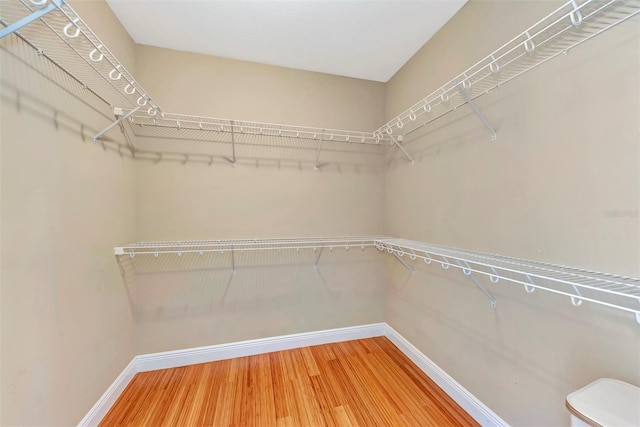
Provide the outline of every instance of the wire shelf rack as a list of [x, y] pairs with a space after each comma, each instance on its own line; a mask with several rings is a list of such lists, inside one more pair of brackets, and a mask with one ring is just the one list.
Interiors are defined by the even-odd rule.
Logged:
[[[481, 96], [557, 56], [565, 53], [607, 30], [637, 15], [640, 11], [640, 0], [571, 0], [566, 3], [437, 89], [377, 129], [374, 133], [377, 137], [393, 134], [407, 136], [463, 105], [469, 103]], [[495, 131], [491, 130], [495, 140]]]
[[[380, 250], [393, 254], [400, 259], [405, 257], [414, 260], [419, 259], [428, 264], [435, 263], [446, 269], [454, 267], [473, 279], [473, 273], [486, 277], [494, 284], [502, 280], [522, 285], [527, 293], [532, 293], [538, 289], [570, 297], [573, 305], [578, 306], [587, 301], [636, 314], [636, 319], [640, 324], [640, 279], [522, 259], [493, 254], [465, 250], [400, 239], [383, 238], [376, 240], [376, 247]], [[491, 300], [495, 307], [495, 300], [480, 284], [476, 283]]]
[[[212, 139], [219, 143], [221, 135], [232, 143], [248, 138], [280, 138], [284, 140], [318, 141], [319, 152], [323, 143], [363, 144], [384, 147], [397, 146], [412, 163], [412, 157], [401, 147], [399, 135], [406, 136], [468, 102], [475, 109], [472, 101], [497, 87], [640, 13], [640, 0], [571, 0], [533, 25], [523, 32], [373, 132], [326, 129], [205, 117], [164, 112], [65, 0], [2, 0], [0, 23], [5, 27], [2, 31], [14, 34], [28, 43], [42, 55], [63, 69], [116, 110], [121, 119], [127, 117], [135, 136], [179, 139], [186, 134], [198, 140]], [[11, 28], [26, 20], [28, 24], [15, 29]], [[93, 138], [98, 140], [110, 127]], [[495, 137], [495, 133], [481, 116], [486, 125]]]
[[635, 314], [637, 320], [640, 324], [640, 279], [499, 255], [447, 247], [409, 240], [377, 236], [348, 236], [344, 237], [319, 237], [193, 241], [144, 242], [113, 248], [119, 264], [121, 257], [151, 256], [156, 258], [170, 254], [180, 256], [188, 254], [203, 254], [211, 252], [232, 254], [232, 268], [235, 275], [235, 263], [233, 253], [246, 251], [303, 250], [316, 252], [315, 268], [324, 249], [362, 249], [376, 247], [380, 252], [394, 255], [413, 275], [414, 270], [410, 263], [421, 260], [425, 263], [439, 265], [444, 269], [459, 271], [471, 279], [482, 292], [490, 299], [492, 306], [496, 307], [496, 300], [474, 276], [484, 277], [494, 284], [503, 281], [522, 285], [525, 293], [532, 293], [537, 289], [567, 296], [576, 308], [586, 301]]
[[370, 132], [315, 128], [311, 127], [246, 121], [170, 113], [154, 115], [134, 113], [127, 119], [135, 136], [148, 137], [163, 137], [182, 138], [186, 136], [196, 139], [207, 138], [207, 134], [222, 137], [231, 142], [232, 136], [237, 143], [250, 138], [279, 138], [292, 140], [297, 139], [327, 143], [339, 143], [377, 145], [383, 145], [391, 141], [389, 137], [385, 135], [378, 137]]
[[351, 248], [358, 248], [362, 249], [375, 246], [376, 237], [368, 236], [349, 236], [345, 237], [314, 237], [292, 238], [250, 239], [228, 240], [177, 241], [161, 242], [142, 242], [114, 248], [114, 255], [134, 257], [138, 255], [151, 255], [158, 256], [162, 254], [175, 254], [180, 255], [188, 253], [199, 253], [233, 251], [278, 250], [292, 250], [330, 248], [343, 248], [347, 250]]
[[144, 107], [151, 112], [162, 113], [161, 109], [130, 73], [65, 0], [2, 0], [1, 5], [0, 22], [10, 34], [11, 26], [24, 21], [29, 22], [11, 33], [25, 41], [40, 54], [73, 76], [88, 89], [99, 96], [112, 107]]

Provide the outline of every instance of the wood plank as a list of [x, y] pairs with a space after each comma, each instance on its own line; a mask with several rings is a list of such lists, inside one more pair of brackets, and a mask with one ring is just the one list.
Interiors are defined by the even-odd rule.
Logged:
[[385, 337], [322, 345], [171, 369], [139, 373], [134, 378], [101, 422], [100, 426], [182, 426], [257, 426], [261, 427], [326, 426], [330, 427], [383, 425], [388, 426], [478, 426], [476, 422], [455, 403]]

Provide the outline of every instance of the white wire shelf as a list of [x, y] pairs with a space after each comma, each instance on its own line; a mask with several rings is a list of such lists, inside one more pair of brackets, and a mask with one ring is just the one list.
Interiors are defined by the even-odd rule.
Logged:
[[[407, 136], [430, 123], [465, 104], [469, 103], [474, 110], [473, 100], [483, 95], [555, 57], [560, 55], [640, 13], [640, 0], [571, 0], [566, 3], [484, 58], [437, 89], [377, 129], [374, 134], [379, 137], [385, 134]], [[478, 114], [495, 138], [496, 134], [480, 113]]]
[[[527, 293], [532, 293], [538, 289], [568, 296], [575, 307], [587, 301], [630, 312], [635, 314], [637, 320], [640, 324], [640, 279], [592, 271], [547, 263], [434, 245], [409, 240], [384, 238], [375, 241], [378, 249], [395, 255], [400, 259], [406, 257], [412, 260], [420, 259], [429, 264], [433, 262], [445, 269], [453, 267], [473, 279], [473, 273], [487, 277], [493, 283], [498, 283], [501, 279], [522, 285]], [[480, 283], [474, 282], [492, 301], [495, 307], [495, 300]]]
[[[114, 108], [121, 112], [118, 121], [95, 136], [95, 141], [126, 117], [135, 135], [141, 137], [206, 140], [236, 143], [258, 138], [317, 141], [319, 153], [323, 143], [364, 144], [385, 147], [396, 145], [412, 163], [412, 158], [403, 148], [398, 137], [408, 135], [468, 102], [477, 113], [495, 138], [495, 132], [472, 103], [476, 98], [547, 61], [579, 45], [614, 26], [640, 13], [640, 0], [571, 0], [545, 17], [477, 63], [373, 132], [326, 129], [165, 113], [79, 16], [64, 0], [2, 0], [0, 23], [5, 26], [3, 36], [12, 33], [21, 38], [45, 57], [63, 69]], [[16, 30], [12, 28], [24, 21], [28, 23]]]
[[291, 125], [256, 122], [171, 113], [157, 114], [153, 113], [152, 115], [137, 112], [129, 116], [128, 121], [134, 134], [140, 137], [180, 138], [201, 140], [215, 137], [217, 141], [223, 140], [230, 143], [232, 139], [240, 143], [258, 138], [271, 139], [297, 139], [327, 143], [336, 143], [380, 145], [391, 142], [390, 138], [385, 135], [378, 137], [369, 132], [316, 128]]
[[161, 109], [129, 72], [65, 0], [1, 0], [0, 22], [9, 35], [12, 26], [23, 21], [29, 22], [12, 33], [25, 41], [40, 54], [64, 70], [101, 98], [112, 107], [143, 107], [150, 112], [161, 113]]
[[155, 242], [143, 242], [130, 244], [126, 246], [114, 248], [114, 255], [119, 256], [128, 256], [132, 258], [138, 255], [153, 255], [157, 257], [162, 254], [175, 254], [180, 255], [190, 253], [197, 253], [202, 254], [210, 252], [274, 250], [292, 250], [330, 248], [342, 248], [348, 250], [353, 247], [362, 249], [375, 246], [375, 236], [348, 236], [346, 237], [314, 237], [292, 238], [253, 239], [223, 240], [183, 241]]
[[120, 258], [134, 258], [138, 256], [158, 257], [168, 255], [204, 254], [212, 252], [231, 254], [231, 267], [236, 273], [234, 253], [248, 251], [293, 250], [300, 251], [304, 250], [316, 252], [316, 269], [323, 249], [362, 249], [376, 247], [379, 251], [393, 255], [414, 275], [414, 268], [410, 265], [417, 260], [462, 272], [489, 298], [494, 308], [497, 301], [475, 276], [484, 277], [494, 284], [504, 281], [522, 285], [525, 293], [532, 293], [537, 289], [569, 297], [572, 304], [577, 307], [586, 301], [635, 314], [637, 320], [640, 324], [640, 279], [598, 272], [541, 262], [429, 244], [415, 241], [377, 236], [348, 236], [344, 237], [324, 237], [192, 241], [144, 242], [113, 248], [120, 265]]

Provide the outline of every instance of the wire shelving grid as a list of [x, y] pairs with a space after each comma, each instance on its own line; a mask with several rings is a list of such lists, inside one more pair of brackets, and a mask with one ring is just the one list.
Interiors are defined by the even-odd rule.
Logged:
[[138, 112], [131, 115], [128, 120], [130, 126], [136, 136], [149, 137], [197, 138], [203, 134], [213, 134], [229, 140], [233, 137], [236, 142], [243, 142], [249, 139], [261, 138], [270, 139], [299, 139], [320, 142], [329, 144], [336, 143], [375, 145], [383, 145], [391, 139], [386, 135], [377, 136], [370, 132], [342, 130], [246, 121], [171, 113], [154, 116]]
[[581, 269], [541, 262], [441, 246], [401, 239], [382, 238], [376, 240], [376, 247], [381, 251], [385, 251], [400, 258], [419, 259], [428, 264], [435, 263], [446, 269], [452, 267], [463, 272], [468, 277], [474, 273], [487, 277], [493, 284], [503, 280], [522, 285], [527, 293], [532, 293], [537, 289], [568, 296], [575, 307], [587, 301], [636, 314], [636, 319], [640, 324], [640, 279]]
[[181, 241], [157, 242], [143, 242], [130, 244], [126, 246], [114, 248], [114, 255], [119, 256], [128, 256], [132, 258], [138, 255], [151, 255], [158, 256], [162, 254], [175, 254], [180, 255], [190, 253], [197, 253], [202, 254], [210, 252], [239, 251], [309, 249], [332, 248], [343, 248], [347, 250], [351, 248], [358, 248], [362, 249], [375, 246], [376, 237], [368, 236], [349, 236], [345, 237], [318, 237], [296, 238], [251, 239], [223, 240]]
[[5, 28], [46, 8], [51, 8], [49, 12], [12, 33], [26, 42], [40, 54], [58, 66], [89, 90], [97, 95], [112, 108], [116, 107], [143, 108], [151, 114], [161, 114], [162, 110], [130, 73], [65, 0], [3, 0], [1, 4], [0, 21]]
[[439, 265], [444, 269], [460, 271], [471, 279], [496, 306], [495, 298], [474, 278], [473, 274], [488, 278], [491, 283], [504, 281], [522, 285], [525, 293], [532, 293], [537, 289], [567, 296], [575, 307], [586, 301], [635, 314], [637, 320], [640, 324], [640, 279], [529, 260], [435, 245], [415, 241], [377, 236], [348, 236], [343, 237], [254, 239], [194, 241], [144, 242], [114, 248], [115, 257], [153, 256], [158, 257], [170, 254], [180, 256], [184, 254], [229, 253], [249, 251], [290, 250], [312, 250], [320, 255], [323, 249], [362, 249], [375, 247], [382, 252], [392, 254], [413, 274], [414, 270], [406, 260], [421, 260], [425, 263]]
[[559, 55], [563, 54], [607, 30], [637, 15], [640, 11], [640, 0], [571, 0], [566, 3], [434, 91], [377, 129], [374, 133], [377, 137], [394, 134], [407, 136], [452, 111], [481, 96]]
[[371, 131], [353, 131], [234, 120], [170, 113], [165, 113], [135, 79], [132, 75], [65, 0], [1, 0], [0, 23], [6, 28], [41, 11], [50, 10], [12, 33], [27, 43], [40, 54], [55, 64], [114, 109], [116, 116], [126, 116], [136, 136], [180, 138], [190, 131], [203, 135], [216, 135], [217, 141], [222, 134], [230, 143], [233, 138], [239, 143], [250, 137], [263, 137], [306, 140], [322, 143], [338, 143], [378, 145], [390, 139], [384, 136], [376, 137]]

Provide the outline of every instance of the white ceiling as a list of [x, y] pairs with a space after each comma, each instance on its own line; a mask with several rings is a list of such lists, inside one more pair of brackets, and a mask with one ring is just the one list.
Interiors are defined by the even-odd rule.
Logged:
[[176, 0], [107, 0], [109, 5], [136, 43], [292, 68], [384, 82], [388, 81], [468, 0]]

